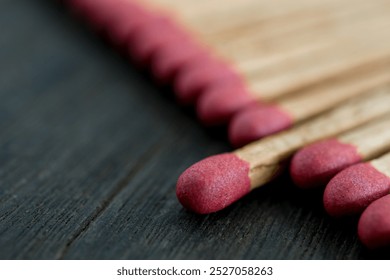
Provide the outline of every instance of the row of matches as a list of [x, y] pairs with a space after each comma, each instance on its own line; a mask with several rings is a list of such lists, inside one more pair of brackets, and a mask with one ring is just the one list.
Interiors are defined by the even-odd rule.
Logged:
[[264, 0], [245, 0], [227, 5], [223, 0], [204, 1], [182, 0], [149, 0], [148, 4], [140, 5], [130, 0], [63, 0], [69, 3], [75, 12], [87, 20], [95, 30], [105, 34], [113, 44], [130, 56], [135, 63], [150, 70], [156, 80], [161, 84], [171, 85], [179, 103], [186, 105], [194, 104], [199, 120], [206, 125], [227, 125], [230, 142], [237, 148], [256, 140], [291, 127], [344, 102], [390, 81], [390, 36], [386, 36], [386, 27], [390, 26], [390, 6], [386, 0], [365, 1], [347, 0], [300, 0], [294, 2], [283, 0], [275, 6]]
[[[221, 0], [202, 2], [198, 5], [189, 0], [153, 0], [153, 7], [148, 9], [129, 0], [67, 0], [75, 13], [87, 19], [93, 28], [106, 35], [114, 45], [124, 51], [139, 65], [150, 69], [158, 83], [172, 85], [178, 101], [182, 104], [196, 104], [199, 119], [207, 125], [228, 124], [231, 143], [235, 146], [250, 144], [231, 153], [210, 157], [190, 167], [179, 177], [176, 195], [185, 207], [197, 213], [206, 214], [221, 210], [254, 189], [267, 183], [277, 176], [291, 160], [290, 169], [294, 182], [302, 188], [325, 187], [324, 202], [326, 210], [333, 216], [359, 214], [364, 211], [359, 224], [359, 237], [368, 247], [376, 247], [390, 244], [390, 219], [386, 214], [390, 206], [390, 153], [390, 132], [386, 129], [390, 123], [390, 50], [386, 28], [390, 23], [388, 5], [383, 1], [352, 1], [299, 1], [293, 5], [284, 1], [283, 9], [274, 10], [263, 1], [245, 1], [224, 5]], [[165, 17], [151, 11], [164, 8], [176, 11], [180, 18], [173, 15]], [[237, 16], [227, 23], [223, 20], [227, 13]], [[268, 8], [259, 16], [256, 8]], [[304, 17], [296, 7], [311, 15]], [[265, 26], [264, 30], [258, 27], [258, 22]]]

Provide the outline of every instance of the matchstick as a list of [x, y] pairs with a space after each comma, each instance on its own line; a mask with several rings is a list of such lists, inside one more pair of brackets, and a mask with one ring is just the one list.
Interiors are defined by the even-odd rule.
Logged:
[[332, 216], [340, 216], [357, 214], [361, 212], [373, 201], [389, 193], [390, 191], [390, 153], [388, 153], [379, 158], [366, 163], [362, 163], [351, 166], [337, 174], [328, 184], [325, 189], [323, 200], [326, 211]]
[[390, 195], [388, 194], [383, 197], [371, 203], [365, 210], [362, 214], [359, 220], [358, 227], [358, 234], [359, 238], [363, 244], [367, 247], [371, 249], [376, 249], [382, 247], [386, 247], [390, 246]]
[[[341, 34], [343, 33], [338, 34], [336, 30], [342, 30], [343, 28], [339, 26], [327, 35], [325, 39], [319, 36], [323, 31], [312, 29], [310, 32], [317, 36], [306, 36], [304, 41], [299, 41], [298, 48], [305, 48], [305, 41], [314, 45], [320, 38], [325, 43], [334, 42], [333, 50], [327, 49], [322, 50], [322, 54], [314, 52], [310, 57], [304, 56], [295, 58], [294, 63], [284, 61], [280, 66], [276, 65], [272, 71], [262, 67], [268, 64], [267, 59], [272, 53], [262, 51], [262, 44], [261, 40], [255, 44], [239, 44], [235, 51], [239, 54], [245, 53], [244, 46], [253, 46], [256, 51], [246, 59], [252, 64], [247, 71], [239, 65], [242, 63], [247, 64], [245, 60], [241, 57], [234, 59], [234, 51], [230, 50], [221, 57], [231, 60], [231, 68], [237, 69], [238, 74], [243, 77], [246, 82], [251, 95], [255, 95], [252, 99], [261, 98], [268, 100], [285, 94], [300, 87], [313, 83], [321, 79], [323, 73], [328, 73], [325, 75], [337, 75], [345, 69], [351, 63], [355, 64], [362, 60], [367, 59], [367, 53], [377, 53], [377, 46], [375, 46], [376, 51], [360, 48], [363, 39], [358, 31], [365, 29], [370, 36], [377, 36], [373, 34], [378, 34], [378, 39], [383, 38], [384, 34], [383, 28], [379, 28], [376, 24], [389, 25], [388, 14], [386, 14], [381, 17], [372, 19], [372, 23], [361, 21], [360, 23], [361, 27], [357, 26], [351, 28], [347, 25], [349, 31], [345, 33], [344, 37], [349, 39], [349, 42], [343, 42]], [[208, 87], [210, 83], [220, 79], [231, 79], [231, 75], [220, 75], [212, 74], [217, 78], [207, 80], [202, 77], [198, 79], [197, 76], [202, 76], [203, 72], [210, 68], [218, 68], [213, 65], [214, 61], [211, 63], [200, 63], [190, 64], [182, 70], [175, 83], [175, 90], [179, 98], [188, 103], [194, 102], [203, 89]], [[284, 57], [282, 52], [275, 45], [268, 49], [277, 49], [274, 54]], [[289, 42], [288, 37], [280, 41], [278, 45], [289, 46]], [[296, 71], [299, 64], [303, 71]], [[365, 38], [366, 42], [373, 41], [377, 41]], [[214, 50], [218, 55], [218, 46]], [[288, 65], [295, 68], [289, 70]], [[208, 83], [201, 84], [204, 79]], [[352, 40], [351, 37], [357, 37], [359, 38]], [[238, 40], [240, 39], [234, 39], [232, 44]], [[266, 46], [270, 42], [263, 42]], [[223, 92], [221, 91], [221, 98], [223, 98]], [[316, 60], [316, 64], [311, 63]], [[298, 36], [289, 36], [294, 38]]]
[[198, 115], [205, 122], [213, 124], [222, 122], [226, 118], [232, 118], [229, 125], [229, 138], [232, 145], [238, 147], [293, 126], [293, 125], [308, 119], [325, 111], [345, 101], [363, 94], [390, 81], [390, 59], [385, 60], [380, 60], [375, 63], [361, 66], [363, 67], [353, 69], [351, 73], [325, 81], [315, 86], [278, 100], [267, 105], [259, 102], [252, 103], [234, 115], [240, 105], [236, 98], [230, 98], [227, 94], [227, 99], [223, 102], [218, 100], [213, 102], [201, 103], [198, 108]]
[[205, 214], [221, 210], [251, 191], [269, 182], [282, 171], [286, 162], [297, 149], [314, 142], [340, 134], [390, 112], [390, 92], [387, 88], [376, 92], [370, 92], [305, 123], [291, 129], [255, 142], [233, 152], [209, 157], [195, 164], [186, 170], [178, 179], [176, 192], [179, 200], [185, 207], [195, 212]]
[[390, 150], [390, 115], [385, 115], [353, 130], [347, 132], [337, 137], [314, 143], [303, 148], [296, 153], [291, 160], [290, 171], [291, 176], [294, 182], [298, 187], [306, 189], [324, 186], [339, 172], [354, 164], [375, 158]]
[[[319, 81], [340, 75], [352, 69], [379, 59], [389, 56], [390, 41], [383, 40], [384, 32], [374, 31], [384, 29], [373, 25], [366, 26], [362, 25], [362, 32], [369, 33], [371, 38], [365, 38], [369, 41], [362, 42], [361, 38], [353, 40], [350, 34], [345, 35], [348, 40], [340, 36], [329, 37], [328, 41], [335, 41], [339, 43], [320, 48], [313, 42], [307, 51], [299, 52], [291, 52], [291, 57], [286, 57], [286, 53], [279, 53], [271, 59], [263, 58], [261, 51], [249, 58], [250, 64], [249, 70], [242, 67], [243, 62], [245, 66], [246, 61], [232, 60], [228, 63], [222, 64], [223, 56], [219, 59], [208, 59], [192, 61], [182, 66], [174, 82], [174, 88], [179, 101], [184, 104], [190, 104], [196, 102], [200, 96], [202, 100], [198, 103], [203, 104], [215, 101], [219, 97], [218, 101], [225, 99], [226, 83], [231, 84], [230, 80], [238, 76], [234, 81], [245, 84], [247, 99], [253, 101], [258, 100], [271, 101], [319, 82]], [[388, 18], [377, 20], [382, 25], [389, 26], [390, 22]], [[371, 43], [382, 39], [381, 45]], [[215, 87], [218, 83], [222, 88]], [[214, 86], [210, 94], [209, 89]], [[229, 61], [229, 56], [224, 57]], [[307, 49], [301, 45], [300, 48]]]

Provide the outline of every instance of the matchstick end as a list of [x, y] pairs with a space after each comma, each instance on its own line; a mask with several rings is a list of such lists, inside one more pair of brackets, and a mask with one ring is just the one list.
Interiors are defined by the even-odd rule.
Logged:
[[336, 175], [328, 184], [325, 190], [323, 199], [325, 210], [332, 216], [340, 216], [357, 214], [362, 212], [369, 204], [377, 199], [382, 197], [389, 193], [390, 187], [390, 178], [380, 172], [369, 163], [361, 163], [347, 168]]
[[292, 126], [294, 121], [286, 112], [276, 106], [270, 105], [265, 106], [258, 103], [250, 105], [239, 112], [234, 116], [229, 126], [229, 138], [232, 145], [236, 147], [239, 147], [269, 135], [279, 132]]
[[390, 215], [389, 217], [390, 209], [390, 195], [387, 195], [371, 203], [363, 213], [360, 218], [358, 226], [358, 234], [359, 238], [363, 244], [367, 247], [371, 249], [382, 247], [386, 247], [390, 246]]
[[221, 210], [245, 195], [250, 191], [249, 164], [232, 153], [227, 153], [219, 155], [212, 156], [198, 162], [187, 169], [182, 174], [178, 179], [176, 193], [179, 200], [184, 207], [198, 214], [207, 214]]
[[227, 124], [234, 114], [244, 107], [251, 103], [256, 102], [252, 96], [247, 91], [245, 86], [238, 78], [237, 80], [218, 83], [204, 92], [199, 98], [197, 104], [197, 115], [201, 122], [208, 126]]
[[300, 150], [293, 156], [290, 167], [291, 178], [298, 187], [306, 189], [324, 186], [339, 172], [353, 164], [360, 162], [362, 159], [358, 152], [356, 147], [352, 145], [343, 143], [334, 138], [321, 141], [305, 147]]

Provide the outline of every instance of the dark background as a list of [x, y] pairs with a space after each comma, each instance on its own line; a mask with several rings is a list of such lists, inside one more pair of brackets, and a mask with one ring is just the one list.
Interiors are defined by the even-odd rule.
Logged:
[[146, 74], [134, 68], [81, 22], [74, 19], [60, 3], [47, 0], [0, 0], [0, 249], [0, 258], [5, 259], [300, 259], [349, 259], [388, 258], [390, 252], [370, 252], [359, 243], [356, 232], [356, 219], [333, 220], [323, 212], [320, 192], [306, 192], [295, 189], [287, 176], [254, 192], [227, 209], [215, 214], [204, 216], [195, 215], [183, 209], [175, 197], [175, 183], [181, 172], [191, 164], [207, 156], [230, 150], [222, 129], [207, 130], [198, 123], [191, 110], [177, 107], [169, 91], [158, 88]]

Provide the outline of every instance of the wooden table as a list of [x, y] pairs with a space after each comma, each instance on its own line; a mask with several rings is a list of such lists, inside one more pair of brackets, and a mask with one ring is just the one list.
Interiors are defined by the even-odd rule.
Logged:
[[0, 98], [0, 258], [5, 259], [346, 259], [389, 258], [389, 252], [369, 252], [359, 243], [356, 233], [356, 219], [335, 220], [328, 217], [322, 207], [321, 192], [308, 192], [297, 190], [287, 176], [253, 193], [227, 209], [212, 215], [198, 216], [183, 209], [175, 197], [175, 183], [180, 173], [191, 164], [207, 156], [230, 150], [222, 130], [207, 130], [198, 123], [191, 110], [179, 108], [169, 92], [154, 85], [149, 77], [133, 67], [81, 23], [73, 19], [63, 6], [53, 1], [35, 0], [1, 0], [0, 5]]

